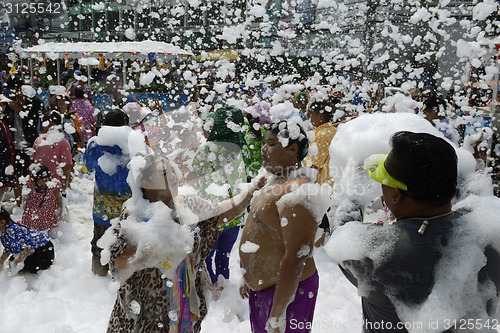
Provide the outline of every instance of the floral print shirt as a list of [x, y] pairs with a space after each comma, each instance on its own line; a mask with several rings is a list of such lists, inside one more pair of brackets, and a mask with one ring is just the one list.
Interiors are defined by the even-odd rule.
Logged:
[[315, 133], [315, 139], [310, 144], [310, 149], [312, 152], [311, 156], [306, 157], [303, 162], [304, 167], [309, 167], [317, 166], [320, 170], [316, 182], [316, 183], [321, 184], [325, 183], [333, 186], [334, 181], [332, 176], [330, 174], [329, 162], [330, 162], [329, 146], [337, 130], [331, 122], [328, 122], [317, 127], [314, 131]]
[[45, 245], [49, 242], [49, 237], [45, 233], [38, 231], [19, 225], [15, 223], [12, 223], [6, 226], [5, 233], [0, 232], [0, 240], [6, 252], [12, 254], [18, 254], [22, 252], [27, 249], [36, 249]]
[[73, 101], [70, 110], [75, 113], [79, 115], [84, 128], [83, 135], [86, 142], [93, 136], [92, 125], [97, 122], [97, 118], [94, 113], [94, 109], [91, 103], [86, 99], [77, 99]]

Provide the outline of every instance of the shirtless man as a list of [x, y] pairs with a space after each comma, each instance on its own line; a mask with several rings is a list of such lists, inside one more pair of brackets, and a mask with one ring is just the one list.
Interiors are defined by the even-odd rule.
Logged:
[[[263, 166], [272, 176], [267, 185], [254, 197], [249, 215], [242, 233], [240, 249], [240, 258], [246, 284], [239, 290], [243, 298], [249, 297], [252, 332], [286, 332], [305, 332], [309, 332], [313, 317], [319, 281], [312, 253], [315, 235], [318, 225], [310, 211], [301, 204], [277, 202], [287, 194], [293, 195], [298, 186], [312, 181], [298, 172], [302, 160], [307, 153], [308, 140], [303, 129], [290, 122], [283, 121], [273, 124], [265, 136], [264, 147], [262, 148]], [[307, 329], [297, 329], [303, 326]]]

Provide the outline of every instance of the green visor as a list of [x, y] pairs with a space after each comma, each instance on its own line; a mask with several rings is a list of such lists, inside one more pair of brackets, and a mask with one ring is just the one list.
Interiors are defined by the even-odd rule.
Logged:
[[376, 154], [368, 157], [365, 161], [365, 167], [368, 174], [371, 178], [382, 184], [393, 188], [397, 188], [406, 191], [407, 187], [403, 182], [399, 181], [390, 175], [387, 171], [384, 164], [388, 155], [384, 154]]

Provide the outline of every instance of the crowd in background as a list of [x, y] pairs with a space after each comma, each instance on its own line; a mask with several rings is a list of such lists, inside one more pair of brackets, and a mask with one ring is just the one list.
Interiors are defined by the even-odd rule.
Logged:
[[[15, 215], [22, 212], [21, 221], [12, 221], [3, 207], [1, 218], [8, 222], [2, 240], [4, 247], [3, 262], [9, 258], [12, 267], [24, 272], [35, 272], [40, 269], [47, 269], [54, 257], [53, 245], [50, 241], [58, 224], [65, 216], [64, 197], [73, 177], [79, 177], [84, 172], [95, 173], [93, 208], [94, 236], [92, 240], [92, 272], [104, 276], [117, 268], [116, 260], [129, 250], [125, 240], [116, 247], [112, 263], [103, 263], [99, 241], [112, 225], [111, 221], [123, 215], [123, 204], [133, 196], [127, 165], [134, 157], [132, 150], [123, 146], [133, 132], [141, 134], [144, 141], [143, 153], [169, 158], [167, 162], [150, 161], [168, 170], [171, 163], [177, 169], [161, 174], [179, 186], [192, 185], [204, 198], [221, 205], [241, 195], [238, 185], [257, 179], [262, 165], [262, 154], [268, 131], [275, 122], [299, 119], [305, 131], [315, 133], [309, 144], [310, 154], [299, 162], [305, 167], [317, 170], [316, 183], [332, 185], [335, 180], [329, 171], [330, 153], [329, 148], [339, 126], [365, 113], [382, 112], [408, 112], [422, 115], [448, 139], [458, 145], [469, 144], [478, 160], [478, 167], [484, 167], [487, 161], [485, 140], [492, 136], [488, 131], [472, 140], [466, 140], [465, 122], [457, 121], [467, 112], [460, 105], [475, 106], [484, 98], [474, 87], [460, 95], [450, 92], [444, 97], [432, 86], [416, 87], [407, 92], [401, 90], [389, 96], [384, 85], [363, 83], [360, 78], [346, 86], [339, 84], [307, 88], [305, 82], [280, 82], [276, 78], [270, 81], [261, 80], [249, 87], [227, 78], [219, 82], [209, 75], [192, 88], [188, 104], [164, 115], [160, 101], [130, 102], [103, 115], [94, 106], [91, 90], [82, 71], [75, 70], [72, 78], [66, 71], [62, 78], [66, 85], [55, 89], [47, 106], [36, 96], [34, 89], [15, 74], [6, 78], [0, 101], [1, 114], [0, 121], [0, 198], [9, 189], [14, 190], [14, 202], [4, 204]], [[146, 271], [137, 279], [154, 278], [172, 308], [181, 306], [172, 302], [175, 294], [189, 289], [189, 279], [200, 279], [196, 272], [206, 266], [213, 298], [222, 290], [221, 279], [229, 279], [229, 255], [247, 216], [242, 208], [224, 221], [205, 219], [199, 225], [202, 233], [211, 234], [210, 242], [201, 242], [183, 262], [184, 270], [175, 277], [182, 285], [165, 288], [157, 271]], [[159, 193], [141, 183], [143, 198], [152, 202], [162, 201], [169, 204], [174, 195], [165, 188]], [[110, 329], [129, 324], [118, 299], [110, 323]], [[319, 225], [322, 235], [314, 244], [319, 247], [330, 234], [330, 223], [326, 214]], [[197, 316], [202, 319], [207, 310], [201, 295], [199, 304], [182, 304], [189, 310], [189, 306], [201, 306]], [[214, 193], [213, 184], [226, 188], [224, 194]], [[103, 157], [116, 161], [114, 168], [104, 162]], [[193, 325], [178, 318], [177, 325]], [[153, 172], [146, 181], [151, 183], [157, 175]], [[122, 291], [137, 286], [136, 281]], [[159, 313], [160, 319], [169, 314]]]
[[[130, 117], [130, 126], [144, 133], [147, 144], [156, 151], [174, 154], [173, 158], [182, 171], [184, 178], [180, 181], [187, 182], [185, 178], [191, 172], [196, 151], [209, 137], [215, 111], [232, 103], [243, 115], [242, 125], [247, 124], [247, 130], [236, 142], [244, 152], [246, 173], [250, 179], [256, 175], [261, 163], [260, 152], [267, 126], [271, 123], [271, 112], [276, 118], [284, 119], [298, 116], [305, 120], [310, 119], [308, 131], [316, 128], [317, 140], [325, 153], [338, 125], [362, 114], [380, 111], [385, 112], [412, 112], [420, 114], [442, 132], [446, 138], [459, 145], [468, 144], [483, 167], [487, 164], [487, 146], [483, 143], [492, 136], [486, 129], [472, 143], [463, 141], [466, 136], [466, 123], [477, 121], [466, 118], [471, 115], [471, 107], [487, 106], [490, 102], [487, 90], [474, 86], [466, 87], [460, 95], [450, 90], [445, 97], [433, 86], [420, 84], [407, 92], [399, 88], [391, 89], [381, 84], [364, 82], [361, 75], [349, 83], [339, 81], [336, 85], [319, 85], [308, 89], [306, 82], [293, 78], [281, 83], [277, 77], [252, 83], [252, 87], [247, 86], [228, 75], [222, 80], [218, 80], [214, 72], [207, 71], [197, 85], [191, 88], [189, 104], [166, 114], [162, 112], [161, 101], [153, 100], [126, 105], [122, 108]], [[0, 103], [2, 110], [2, 169], [1, 192], [13, 187], [17, 208], [22, 206], [22, 187], [30, 184], [26, 179], [33, 171], [33, 164], [45, 165], [57, 181], [63, 197], [66, 189], [70, 185], [75, 163], [80, 160], [88, 142], [102, 125], [104, 116], [99, 109], [94, 109], [91, 89], [87, 83], [87, 74], [78, 69], [62, 72], [62, 85], [55, 88], [47, 106], [36, 95], [35, 89], [22, 80], [22, 72], [2, 76], [2, 93]], [[332, 182], [328, 177], [328, 161], [324, 160], [320, 177], [321, 181]], [[327, 140], [320, 139], [318, 135], [327, 126]]]

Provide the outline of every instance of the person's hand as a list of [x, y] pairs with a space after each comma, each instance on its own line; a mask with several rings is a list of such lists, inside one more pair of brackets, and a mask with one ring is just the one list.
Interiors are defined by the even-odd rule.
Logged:
[[138, 103], [140, 107], [143, 107], [143, 104], [137, 100], [135, 96], [133, 98], [134, 102]]
[[266, 323], [266, 332], [269, 333], [284, 333], [284, 332], [286, 328], [286, 320], [283, 316], [279, 318], [273, 317], [269, 317], [268, 321]]
[[149, 104], [151, 108], [159, 112], [161, 111], [162, 113], [163, 109], [163, 103], [157, 98], [154, 99], [153, 98]]
[[10, 261], [9, 264], [10, 270], [11, 268], [11, 273], [15, 275], [16, 274], [24, 268], [24, 262], [18, 262], [17, 258], [16, 260]]
[[245, 299], [249, 297], [249, 288], [247, 284], [246, 284], [244, 280], [243, 280], [241, 284], [240, 283], [239, 292], [242, 299]]
[[262, 189], [266, 184], [267, 182], [267, 180], [265, 176], [261, 176], [257, 181], [253, 181], [252, 184], [252, 190], [255, 191]]
[[473, 144], [476, 149], [477, 147], [477, 146], [485, 140], [489, 139], [491, 136], [491, 132], [490, 132], [485, 128], [483, 128], [479, 133], [481, 134], [474, 139], [476, 140], [473, 140]]
[[270, 325], [266, 324], [266, 332], [269, 333], [283, 333], [283, 331], [278, 328], [274, 328], [269, 326]]
[[331, 224], [334, 227], [341, 226], [349, 222], [357, 221], [358, 222], [363, 222], [363, 208], [361, 204], [356, 200], [346, 200], [348, 199], [342, 201], [336, 211], [335, 216]]

